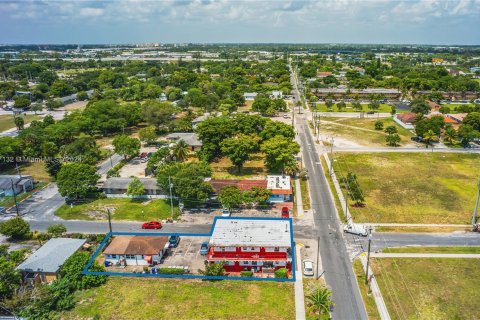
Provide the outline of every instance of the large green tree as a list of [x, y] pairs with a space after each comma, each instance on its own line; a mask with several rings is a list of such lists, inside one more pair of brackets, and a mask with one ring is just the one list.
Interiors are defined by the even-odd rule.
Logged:
[[159, 130], [166, 129], [168, 125], [174, 118], [174, 116], [177, 110], [169, 101], [161, 102], [154, 100], [150, 100], [143, 104], [141, 112], [144, 119], [150, 124], [154, 126]]
[[225, 139], [221, 144], [221, 150], [230, 160], [237, 168], [238, 172], [240, 172], [245, 162], [250, 159], [250, 156], [252, 152], [258, 149], [258, 143], [260, 139], [254, 135], [246, 135], [240, 134], [235, 137]]
[[292, 162], [295, 162], [294, 157], [300, 150], [300, 148], [298, 144], [290, 139], [286, 138], [282, 136], [276, 136], [272, 138], [263, 142], [261, 146], [261, 150], [265, 153], [265, 164], [269, 170], [279, 172], [283, 171], [285, 167], [292, 164]]
[[61, 195], [65, 197], [76, 198], [84, 198], [91, 192], [95, 191], [97, 188], [96, 184], [100, 176], [96, 172], [96, 168], [91, 165], [80, 163], [69, 163], [63, 165], [57, 175], [57, 184]]
[[125, 135], [119, 135], [114, 138], [112, 144], [114, 147], [115, 154], [116, 153], [123, 155], [125, 160], [129, 157], [132, 157], [138, 155], [141, 145], [140, 140], [136, 138], [132, 138]]
[[0, 223], [0, 233], [12, 239], [17, 240], [27, 239], [31, 237], [31, 234], [29, 224], [25, 220], [20, 217], [15, 217]]
[[236, 186], [226, 186], [222, 188], [221, 189], [219, 193], [218, 198], [218, 199], [224, 208], [231, 209], [235, 207], [239, 207], [242, 204], [243, 200], [243, 196], [241, 190]]
[[127, 190], [127, 195], [132, 197], [133, 198], [137, 198], [141, 196], [145, 193], [145, 189], [143, 184], [138, 177], [134, 177], [130, 183], [129, 184]]
[[153, 126], [149, 126], [139, 130], [139, 137], [141, 141], [148, 145], [152, 144], [157, 140], [157, 136], [155, 127]]
[[15, 269], [15, 265], [12, 261], [8, 260], [6, 256], [0, 256], [0, 301], [10, 298], [14, 293], [15, 289], [19, 288], [21, 281], [21, 276], [19, 271]]

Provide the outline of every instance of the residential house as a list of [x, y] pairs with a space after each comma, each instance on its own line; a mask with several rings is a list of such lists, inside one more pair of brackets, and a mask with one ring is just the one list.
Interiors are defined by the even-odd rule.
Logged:
[[430, 108], [431, 112], [439, 112], [439, 110], [441, 106], [439, 104], [429, 100], [427, 102]]
[[84, 239], [56, 238], [52, 238], [20, 264], [16, 269], [21, 271], [22, 275], [24, 281], [32, 284], [39, 283], [49, 283], [58, 278], [60, 269], [67, 259], [80, 249], [85, 244], [86, 240]]
[[0, 198], [4, 196], [13, 196], [13, 193], [18, 194], [30, 191], [34, 188], [33, 177], [29, 175], [24, 176], [18, 175], [0, 175]]
[[[75, 102], [78, 100], [77, 94], [73, 94], [59, 98], [60, 100], [63, 104], [64, 105]], [[90, 91], [86, 91], [88, 98], [90, 99], [94, 92], [94, 90], [88, 90]]]
[[211, 116], [210, 113], [206, 113], [200, 116], [199, 116], [192, 120], [192, 128], [195, 129], [198, 125], [200, 123], [204, 121], [209, 117]]
[[283, 97], [283, 92], [281, 91], [272, 91], [271, 95], [270, 96], [271, 99], [282, 99]]
[[458, 124], [461, 124], [466, 116], [469, 114], [467, 113], [460, 113], [456, 114], [446, 114], [446, 118], [447, 117], [453, 120]]
[[[130, 197], [126, 194], [128, 189], [129, 184], [132, 182], [133, 178], [129, 177], [111, 177], [106, 180], [101, 188], [107, 197], [108, 198], [121, 198]], [[138, 178], [142, 183], [144, 187], [145, 193], [139, 198], [155, 199], [159, 198], [163, 199], [167, 197], [167, 196], [156, 182], [158, 181], [154, 178]]]
[[167, 140], [175, 142], [175, 141], [184, 140], [187, 145], [189, 145], [191, 149], [191, 151], [199, 151], [203, 145], [201, 141], [196, 133], [171, 133], [166, 136]]
[[267, 189], [271, 191], [271, 194], [268, 201], [271, 203], [288, 202], [292, 201], [292, 194], [293, 194], [290, 176], [288, 175], [268, 175], [267, 178]]
[[134, 236], [121, 235], [113, 237], [113, 239], [104, 250], [105, 258], [106, 263], [118, 264], [126, 266], [131, 265], [135, 266], [140, 265], [142, 266], [159, 264], [167, 252], [169, 245], [167, 236]]
[[405, 112], [407, 113], [397, 114], [393, 117], [394, 121], [403, 127], [407, 129], [414, 129], [414, 124], [416, 120], [417, 114], [412, 112]]
[[318, 71], [316, 75], [319, 78], [325, 78], [329, 76], [331, 76], [334, 74], [331, 72], [322, 72]]
[[244, 93], [244, 97], [245, 101], [251, 101], [255, 100], [255, 99], [258, 94], [259, 93], [254, 92], [252, 93]]
[[223, 262], [225, 271], [230, 272], [239, 272], [247, 270], [264, 273], [273, 273], [276, 269], [283, 268], [287, 268], [290, 272], [292, 268], [292, 259], [291, 255], [292, 247], [292, 239], [290, 225], [290, 221], [285, 219], [232, 219], [217, 219], [215, 223], [209, 243], [209, 249], [206, 259], [209, 263], [216, 263]]

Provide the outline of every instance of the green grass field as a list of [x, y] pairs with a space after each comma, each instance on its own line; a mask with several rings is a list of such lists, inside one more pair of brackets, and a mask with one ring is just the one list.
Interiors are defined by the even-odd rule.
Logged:
[[[107, 208], [110, 209], [112, 220], [122, 220], [143, 221], [167, 219], [171, 217], [171, 209], [169, 202], [161, 199], [144, 201], [132, 201], [131, 199], [117, 198], [109, 198], [96, 200], [88, 203], [76, 205], [71, 208], [67, 205], [63, 205], [54, 213], [60, 218], [68, 220], [104, 220], [108, 219], [107, 214]], [[179, 212], [176, 206], [173, 213], [176, 216]]]
[[370, 291], [369, 287], [365, 283], [365, 273], [362, 265], [360, 260], [356, 259], [353, 263], [353, 267], [357, 280], [357, 281], [367, 313], [369, 320], [377, 320], [381, 319], [379, 314], [377, 308], [374, 298]]
[[375, 122], [379, 120], [383, 122], [385, 128], [392, 125], [396, 127], [401, 140], [400, 145], [411, 143], [411, 138], [413, 135], [409, 130], [405, 129], [394, 122], [392, 118], [385, 118], [381, 119], [373, 118], [366, 118], [362, 119], [358, 118], [345, 118], [325, 117], [321, 117], [320, 128], [320, 134], [328, 136], [332, 136], [334, 135], [351, 141], [364, 146], [388, 146], [385, 139], [387, 135], [383, 130], [375, 130]]
[[[15, 128], [15, 124], [13, 116], [7, 115], [0, 115], [0, 132], [2, 132], [9, 129]], [[38, 120], [42, 118], [41, 117], [36, 115], [21, 115], [17, 117], [21, 117], [24, 119], [25, 125], [29, 123], [34, 120]]]
[[403, 258], [399, 259], [383, 258], [376, 258], [371, 260], [373, 269], [378, 283], [392, 319], [478, 319], [478, 301], [480, 297], [477, 280], [480, 276], [479, 263], [477, 259], [449, 259], [427, 258]]
[[300, 183], [302, 199], [303, 208], [304, 210], [308, 210], [311, 208], [310, 199], [309, 189], [308, 185], [308, 181], [301, 179], [300, 178]]
[[427, 246], [422, 246], [420, 247], [407, 247], [391, 248], [387, 248], [382, 250], [383, 253], [449, 253], [470, 254], [480, 254], [480, 246], [471, 246], [449, 247]]
[[365, 197], [365, 207], [351, 207], [350, 210], [355, 221], [360, 222], [409, 223], [470, 224], [475, 199], [477, 181], [480, 170], [480, 154], [453, 154], [437, 153], [387, 153], [361, 154], [351, 153], [336, 154], [334, 164], [335, 171], [339, 179], [351, 172], [357, 175], [359, 185]]
[[[391, 106], [387, 104], [380, 104], [380, 107], [378, 111], [375, 112], [387, 113], [391, 113]], [[316, 111], [323, 112], [328, 112], [326, 105], [323, 103], [317, 103], [316, 106]], [[347, 104], [346, 108], [341, 112], [358, 112], [352, 106], [352, 104], [347, 103]], [[368, 105], [366, 104], [362, 104], [363, 110], [364, 112], [368, 112], [372, 110], [368, 109]], [[335, 103], [332, 109], [333, 112], [339, 112], [336, 104]], [[406, 112], [400, 110], [397, 112]]]
[[91, 319], [98, 315], [100, 319], [113, 319], [117, 320], [130, 319], [295, 319], [295, 313], [293, 284], [261, 281], [210, 281], [170, 279], [146, 279], [118, 277], [111, 277], [106, 284], [98, 288], [77, 292], [76, 296], [77, 304], [73, 310], [64, 314], [64, 319]]

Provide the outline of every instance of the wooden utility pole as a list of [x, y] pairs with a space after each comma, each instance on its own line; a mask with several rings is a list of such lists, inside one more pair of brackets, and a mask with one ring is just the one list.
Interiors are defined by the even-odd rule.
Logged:
[[476, 201], [472, 218], [472, 226], [475, 231], [476, 229], [477, 219], [479, 203], [480, 203], [480, 179], [479, 177], [477, 188], [477, 196]]
[[371, 236], [372, 227], [369, 227], [368, 242], [367, 260], [366, 270], [365, 283], [366, 284], [368, 284], [368, 277], [369, 263], [371, 247], [372, 234]]
[[109, 229], [110, 233], [112, 233], [112, 229], [111, 218], [110, 210], [107, 208], [108, 219], [109, 225]]

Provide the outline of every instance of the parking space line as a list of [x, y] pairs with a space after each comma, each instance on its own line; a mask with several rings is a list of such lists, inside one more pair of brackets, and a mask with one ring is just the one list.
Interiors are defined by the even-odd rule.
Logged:
[[184, 256], [186, 256], [191, 246], [193, 242], [191, 239], [187, 248]]

